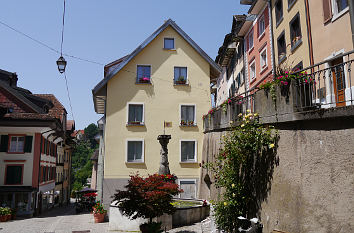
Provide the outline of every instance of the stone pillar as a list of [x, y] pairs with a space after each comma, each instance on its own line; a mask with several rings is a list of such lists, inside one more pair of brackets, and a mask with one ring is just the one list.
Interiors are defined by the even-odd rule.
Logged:
[[168, 151], [167, 146], [171, 137], [171, 135], [159, 135], [157, 139], [160, 143], [161, 145], [160, 156], [161, 154], [161, 159], [159, 171], [160, 176], [162, 174], [167, 175], [165, 174], [170, 174], [169, 164], [168, 159]]

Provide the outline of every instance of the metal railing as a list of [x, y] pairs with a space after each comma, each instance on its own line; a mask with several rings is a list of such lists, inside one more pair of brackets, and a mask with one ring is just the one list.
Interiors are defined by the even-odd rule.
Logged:
[[[204, 116], [204, 130], [215, 130], [236, 125], [239, 120], [239, 113], [246, 114], [249, 112], [258, 112], [261, 117], [268, 117], [280, 114], [284, 115], [287, 114], [299, 113], [322, 108], [331, 108], [354, 105], [354, 88], [353, 84], [354, 73], [351, 68], [354, 58], [354, 49], [352, 51], [339, 55], [298, 71], [292, 74], [297, 74], [301, 78], [297, 80], [291, 80], [288, 93], [286, 98], [291, 98], [291, 101], [277, 101], [277, 105], [281, 104], [288, 105], [286, 109], [278, 106], [273, 109], [266, 109], [267, 111], [262, 111], [267, 102], [272, 101], [269, 92], [266, 98], [258, 92], [263, 91], [257, 88], [253, 88], [235, 97], [232, 97], [230, 103], [225, 104], [213, 109], [212, 113]], [[277, 98], [279, 99], [281, 95], [281, 88], [277, 88]], [[278, 112], [280, 108], [285, 112]], [[275, 113], [269, 114], [270, 111]]]

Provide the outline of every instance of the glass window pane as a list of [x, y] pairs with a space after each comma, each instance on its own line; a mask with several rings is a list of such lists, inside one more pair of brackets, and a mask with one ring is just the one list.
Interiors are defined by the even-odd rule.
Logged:
[[20, 184], [22, 179], [22, 166], [7, 166], [6, 173], [6, 184]]
[[187, 77], [187, 68], [185, 67], [181, 67], [180, 70], [180, 76], [183, 76], [185, 80]]
[[165, 38], [164, 41], [164, 48], [167, 49], [174, 49], [174, 39], [172, 38]]
[[143, 116], [143, 105], [130, 104], [129, 107], [128, 122], [142, 122]]
[[142, 142], [140, 141], [129, 141], [128, 144], [128, 162], [141, 161], [142, 161], [142, 150], [143, 150], [142, 146]]
[[182, 142], [181, 143], [181, 161], [194, 161], [195, 159], [195, 142], [193, 141], [184, 141]]

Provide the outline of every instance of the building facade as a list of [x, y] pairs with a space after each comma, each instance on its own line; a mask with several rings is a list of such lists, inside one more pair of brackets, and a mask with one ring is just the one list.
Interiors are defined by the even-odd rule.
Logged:
[[184, 192], [180, 197], [191, 198], [196, 197], [198, 180], [200, 171], [202, 140], [202, 113], [208, 110], [211, 105], [210, 98], [210, 79], [218, 77], [221, 69], [175, 22], [169, 19], [134, 51], [128, 56], [113, 63], [113, 67], [106, 67], [106, 77], [93, 89], [95, 112], [105, 114], [103, 200], [105, 205], [110, 204], [111, 197], [116, 189], [122, 189], [131, 175], [137, 172], [144, 176], [158, 172], [160, 161], [160, 151], [161, 147], [157, 139], [158, 135], [164, 134], [164, 122], [168, 122], [165, 132], [173, 137], [168, 145], [169, 153], [169, 164], [171, 172], [177, 175], [179, 183]]

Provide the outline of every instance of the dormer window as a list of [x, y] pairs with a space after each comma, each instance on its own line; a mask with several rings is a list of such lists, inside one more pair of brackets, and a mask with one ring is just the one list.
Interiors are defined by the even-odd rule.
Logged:
[[170, 50], [175, 49], [174, 38], [164, 38], [164, 49], [166, 49]]

